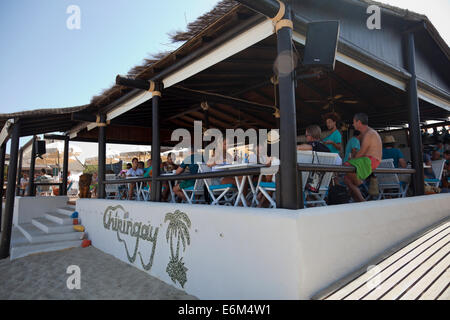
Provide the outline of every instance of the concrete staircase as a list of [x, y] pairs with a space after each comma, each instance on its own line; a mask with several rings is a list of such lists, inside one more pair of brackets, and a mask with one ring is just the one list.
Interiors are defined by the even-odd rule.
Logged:
[[75, 247], [81, 246], [82, 240], [84, 233], [73, 230], [73, 219], [70, 217], [75, 210], [75, 206], [68, 205], [67, 207], [57, 209], [51, 212], [46, 213], [44, 217], [34, 218], [30, 223], [26, 223], [15, 226], [12, 231], [10, 258], [12, 260], [32, 254], [37, 253], [60, 250]]

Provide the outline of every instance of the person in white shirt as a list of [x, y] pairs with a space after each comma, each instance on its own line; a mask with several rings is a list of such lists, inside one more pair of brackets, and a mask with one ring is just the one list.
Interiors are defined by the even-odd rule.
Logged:
[[25, 194], [29, 181], [27, 172], [26, 174], [25, 172], [20, 180], [20, 196], [25, 196]]
[[[140, 168], [138, 168], [138, 160], [137, 158], [133, 158], [132, 161], [132, 167], [127, 171], [126, 176], [129, 177], [135, 177], [142, 176], [144, 175], [144, 171]], [[135, 188], [135, 183], [130, 183], [129, 186], [128, 199], [132, 200], [134, 190]]]

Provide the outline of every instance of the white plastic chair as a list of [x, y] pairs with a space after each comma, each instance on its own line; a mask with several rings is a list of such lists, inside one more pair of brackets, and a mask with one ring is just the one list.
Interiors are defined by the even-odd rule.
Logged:
[[[384, 199], [388, 196], [401, 198], [405, 198], [409, 185], [408, 183], [399, 180], [398, 174], [376, 174], [378, 182], [379, 188], [379, 195], [377, 200]], [[379, 168], [384, 168], [395, 169], [394, 163], [394, 159], [383, 159], [380, 163]]]
[[[306, 185], [310, 172], [302, 172], [302, 188], [306, 206], [316, 204], [326, 206], [325, 199], [328, 193], [330, 183], [333, 176], [333, 172], [327, 172], [323, 175], [321, 183], [318, 192], [314, 192], [309, 190], [305, 190]], [[297, 163], [308, 164], [335, 165], [339, 155], [335, 153], [318, 152], [308, 151], [297, 151]]]
[[[275, 175], [273, 175], [273, 177], [272, 182], [261, 182], [263, 174], [260, 174], [258, 180], [255, 190], [252, 202], [252, 206], [257, 205], [258, 205], [258, 202], [257, 197], [259, 193], [259, 192], [268, 200], [270, 204], [269, 208], [275, 208], [277, 207], [276, 202], [276, 192], [275, 194], [276, 188]], [[272, 192], [272, 195], [269, 194], [269, 192]]]
[[[204, 193], [204, 180], [202, 179], [196, 179], [194, 184], [195, 185], [184, 189], [181, 189], [183, 193], [186, 198], [186, 202], [190, 204], [200, 203], [204, 203], [205, 202]], [[201, 197], [197, 199], [196, 199], [199, 195]]]
[[[228, 205], [232, 205], [236, 199], [237, 193], [237, 188], [232, 184], [218, 184], [214, 183], [213, 179], [203, 179], [204, 185], [206, 186], [208, 193], [212, 200], [211, 205], [217, 205], [221, 204]], [[212, 172], [212, 169], [203, 163], [198, 163], [200, 173]]]
[[[105, 187], [106, 199], [118, 199], [120, 198], [119, 191], [119, 185], [117, 184], [106, 184]], [[106, 180], [112, 180], [116, 179], [116, 178], [115, 174], [106, 174], [105, 177]]]
[[434, 160], [436, 161], [432, 161], [432, 168], [435, 175], [436, 179], [425, 179], [425, 184], [431, 186], [435, 187], [439, 187], [441, 181], [445, 163], [446, 160]]

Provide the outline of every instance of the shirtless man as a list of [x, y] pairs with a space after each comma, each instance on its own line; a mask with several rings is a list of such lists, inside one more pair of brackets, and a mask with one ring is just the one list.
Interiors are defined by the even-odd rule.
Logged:
[[368, 116], [363, 113], [359, 113], [354, 116], [353, 123], [354, 128], [360, 132], [361, 147], [355, 158], [345, 163], [344, 165], [349, 166], [351, 165], [356, 167], [357, 171], [356, 173], [348, 173], [344, 179], [346, 184], [349, 188], [351, 194], [355, 201], [360, 202], [366, 201], [364, 200], [358, 187], [363, 183], [360, 181], [366, 179], [380, 164], [382, 157], [382, 141], [378, 133], [373, 129], [368, 126]]

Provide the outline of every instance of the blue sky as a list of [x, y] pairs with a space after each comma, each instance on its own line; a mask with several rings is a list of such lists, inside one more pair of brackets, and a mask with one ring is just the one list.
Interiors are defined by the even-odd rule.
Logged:
[[[152, 53], [176, 49], [180, 44], [171, 44], [167, 33], [179, 30], [185, 30], [186, 25], [214, 7], [218, 0], [170, 0], [164, 1], [145, 0], [0, 0], [0, 38], [1, 42], [0, 59], [0, 114], [42, 108], [58, 108], [88, 104], [93, 96], [112, 86], [117, 74], [125, 74], [133, 67], [139, 64]], [[434, 0], [425, 2], [421, 0], [380, 0], [384, 2], [425, 14], [430, 18], [446, 41], [450, 43], [450, 26], [447, 16], [450, 12], [450, 0]], [[66, 11], [70, 5], [78, 5], [81, 11], [81, 30], [69, 30], [65, 24], [70, 15]]]
[[[0, 64], [1, 75], [0, 79], [1, 113], [14, 112], [38, 108], [65, 107], [87, 104], [93, 96], [114, 84], [115, 75], [126, 73], [150, 54], [174, 49], [180, 44], [172, 45], [166, 33], [185, 29], [186, 22], [190, 22], [213, 7], [217, 0], [174, 1], [124, 0], [106, 1], [102, 0], [1, 0], [0, 5], [0, 37], [2, 45]], [[67, 6], [78, 5], [81, 11], [81, 30], [69, 30], [66, 26], [66, 21], [70, 15], [66, 13]]]

